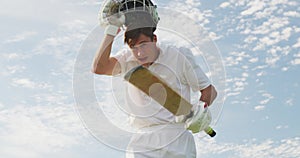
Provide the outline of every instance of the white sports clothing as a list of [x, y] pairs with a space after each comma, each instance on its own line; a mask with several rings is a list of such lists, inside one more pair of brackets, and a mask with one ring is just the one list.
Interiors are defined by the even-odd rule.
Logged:
[[[126, 102], [127, 110], [132, 114], [131, 123], [134, 127], [146, 132], [139, 133], [133, 136], [128, 148], [127, 158], [144, 158], [148, 157], [159, 158], [192, 158], [196, 157], [196, 150], [193, 135], [187, 130], [185, 128], [183, 123], [176, 123], [174, 115], [158, 103], [130, 84], [127, 84]], [[158, 45], [160, 52], [158, 57], [153, 64], [148, 67], [149, 70], [157, 74], [163, 79], [176, 91], [187, 100], [190, 101], [190, 93], [191, 89], [195, 91], [201, 90], [207, 87], [211, 84], [209, 79], [201, 69], [195, 62], [192, 54], [189, 49], [183, 48], [178, 48], [167, 45]], [[121, 65], [121, 74], [125, 74], [126, 72], [139, 65], [137, 61], [130, 50], [126, 49], [119, 52], [115, 57]]]
[[159, 125], [151, 127], [148, 127], [144, 130], [148, 130], [152, 132], [148, 132], [134, 135], [131, 140], [128, 146], [126, 154], [126, 158], [196, 158], [196, 149], [194, 140], [193, 136], [189, 131], [184, 128], [184, 124], [170, 124], [168, 125]]

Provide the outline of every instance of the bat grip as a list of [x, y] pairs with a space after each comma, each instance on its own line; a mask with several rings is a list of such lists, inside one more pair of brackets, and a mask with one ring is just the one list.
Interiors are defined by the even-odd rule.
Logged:
[[205, 133], [207, 133], [209, 136], [213, 137], [217, 134], [216, 133], [211, 127], [207, 127], [208, 128], [204, 129]]
[[[210, 137], [214, 137], [216, 134], [216, 133], [209, 125], [205, 130], [204, 128], [205, 133], [207, 133]], [[208, 110], [208, 104], [205, 103], [204, 108], [204, 112], [207, 112]]]

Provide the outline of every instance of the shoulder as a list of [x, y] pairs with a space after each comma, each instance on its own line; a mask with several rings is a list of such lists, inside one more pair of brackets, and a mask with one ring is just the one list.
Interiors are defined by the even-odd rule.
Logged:
[[116, 53], [115, 57], [116, 56], [130, 56], [131, 54], [130, 50], [126, 48], [124, 48], [120, 50]]
[[160, 43], [158, 46], [161, 51], [163, 56], [172, 57], [172, 58], [177, 57], [180, 53], [180, 49], [176, 46], [172, 44]]
[[160, 42], [159, 47], [164, 53], [173, 53], [173, 54], [177, 53], [190, 56], [193, 55], [191, 49], [187, 48], [188, 47], [179, 46], [179, 47], [175, 45], [171, 44], [161, 43]]
[[161, 43], [158, 43], [158, 46], [161, 50], [165, 52], [169, 52], [169, 51], [177, 49], [178, 48], [174, 45], [169, 43], [163, 43], [165, 42]]
[[116, 53], [117, 54], [112, 57], [116, 58], [119, 62], [122, 61], [126, 61], [131, 58], [132, 58], [132, 54], [130, 50], [125, 48], [120, 50]]

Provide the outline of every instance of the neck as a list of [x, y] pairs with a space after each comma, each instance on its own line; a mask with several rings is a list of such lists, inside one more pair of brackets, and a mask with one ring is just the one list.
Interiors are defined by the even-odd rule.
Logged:
[[152, 63], [148, 63], [142, 64], [142, 66], [147, 68], [153, 64], [155, 62], [150, 62]]

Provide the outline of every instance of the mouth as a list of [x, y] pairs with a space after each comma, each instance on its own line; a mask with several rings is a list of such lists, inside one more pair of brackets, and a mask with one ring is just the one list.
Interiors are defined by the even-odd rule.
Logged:
[[143, 62], [147, 61], [148, 57], [144, 57], [143, 58], [139, 58], [137, 59], [141, 62]]

